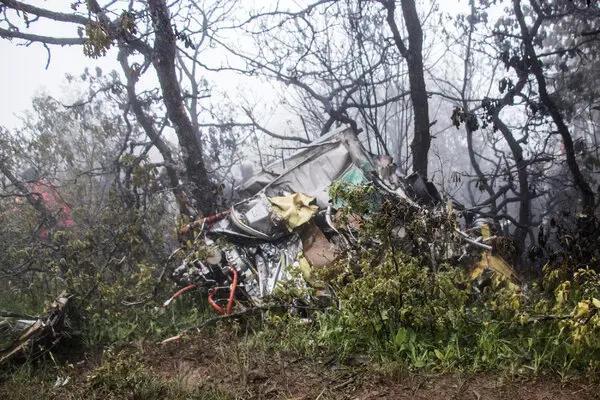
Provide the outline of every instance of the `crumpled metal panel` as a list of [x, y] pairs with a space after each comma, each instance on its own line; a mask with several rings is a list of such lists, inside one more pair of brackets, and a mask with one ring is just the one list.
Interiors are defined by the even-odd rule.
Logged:
[[343, 172], [351, 166], [352, 161], [347, 148], [341, 140], [333, 149], [321, 148], [316, 148], [313, 154], [299, 165], [292, 169], [286, 171], [276, 178], [263, 189], [264, 193], [269, 197], [282, 196], [297, 192], [308, 194], [316, 198], [316, 204], [321, 208], [326, 208], [329, 200], [328, 189], [332, 182], [344, 173]]
[[32, 351], [42, 353], [47, 351], [60, 341], [63, 338], [69, 336], [70, 327], [66, 318], [66, 309], [70, 296], [64, 291], [48, 308], [45, 314], [33, 320], [18, 320], [14, 326], [14, 329], [23, 329], [17, 332], [15, 339], [9, 337], [10, 345], [0, 348], [0, 365], [17, 357], [27, 354], [32, 354]]
[[275, 242], [265, 242], [250, 246], [231, 246], [225, 249], [226, 256], [228, 263], [236, 268], [243, 279], [245, 291], [255, 302], [271, 294], [275, 288], [278, 282], [289, 279], [289, 268], [295, 261], [299, 253], [302, 249], [302, 242], [296, 233], [288, 237]]
[[321, 137], [317, 140], [308, 145], [303, 147], [292, 155], [283, 160], [277, 161], [270, 164], [261, 172], [256, 174], [237, 188], [239, 195], [246, 198], [253, 196], [271, 183], [287, 171], [292, 171], [302, 164], [306, 163], [308, 160], [313, 159], [320, 154], [325, 154], [335, 149], [340, 147], [342, 134], [349, 129], [346, 127], [342, 127], [331, 132]]
[[[326, 135], [310, 145], [303, 148], [284, 161], [277, 162], [268, 166], [265, 171], [256, 175], [239, 188], [240, 196], [247, 196], [246, 199], [232, 206], [227, 217], [216, 222], [207, 233], [206, 240], [224, 238], [231, 243], [223, 248], [228, 264], [234, 267], [238, 272], [247, 295], [255, 301], [271, 294], [279, 281], [289, 279], [289, 268], [295, 261], [304, 244], [308, 254], [315, 263], [319, 265], [334, 259], [336, 255], [323, 243], [315, 241], [315, 234], [309, 235], [302, 240], [296, 231], [290, 232], [289, 223], [279, 210], [274, 210], [272, 200], [276, 197], [304, 196], [311, 201], [304, 205], [309, 216], [298, 225], [303, 225], [319, 210], [326, 210], [329, 205], [329, 189], [332, 183], [352, 169], [359, 169], [367, 180], [375, 170], [374, 162], [351, 129], [343, 127]], [[209, 271], [208, 277], [219, 280], [214, 271]]]
[[[416, 217], [426, 218], [433, 206], [438, 205], [441, 199], [435, 187], [425, 179], [415, 174], [408, 177], [400, 176], [390, 156], [373, 156], [367, 152], [351, 128], [340, 128], [305, 147], [286, 159], [272, 164], [239, 187], [239, 194], [246, 199], [234, 205], [227, 213], [220, 213], [220, 218], [209, 224], [204, 239], [206, 245], [214, 245], [219, 238], [219, 246], [227, 259], [217, 265], [205, 265], [199, 260], [189, 260], [176, 270], [189, 283], [199, 282], [203, 285], [227, 289], [230, 267], [234, 268], [240, 276], [240, 286], [248, 299], [259, 303], [274, 290], [278, 282], [290, 279], [289, 267], [295, 263], [302, 270], [302, 261], [313, 268], [321, 268], [331, 264], [338, 256], [336, 239], [349, 243], [349, 239], [336, 228], [331, 216], [331, 210], [337, 206], [330, 204], [329, 189], [334, 181], [339, 180], [354, 184], [372, 183], [379, 194], [389, 193], [407, 206], [414, 208]], [[428, 247], [416, 247], [412, 237], [405, 241], [406, 229], [400, 225], [391, 232], [397, 237], [400, 248], [406, 247], [408, 251], [428, 251], [433, 269], [437, 268], [438, 261], [459, 255], [458, 248], [465, 252], [466, 246], [450, 237], [435, 236], [425, 243]], [[492, 247], [472, 239], [466, 233], [454, 229], [469, 245], [487, 249]], [[324, 235], [323, 226], [328, 233], [335, 232], [334, 238]], [[377, 208], [379, 203], [375, 194], [372, 207]], [[352, 235], [352, 229], [344, 229], [348, 235]], [[318, 223], [324, 214], [325, 222]], [[303, 257], [297, 258], [301, 250]], [[445, 235], [455, 235], [454, 231]]]
[[328, 190], [332, 183], [350, 169], [358, 167], [369, 177], [375, 169], [373, 161], [356, 136], [350, 128], [344, 127], [333, 131], [312, 144], [302, 149], [284, 161], [277, 162], [268, 166], [265, 172], [256, 175], [239, 188], [241, 196], [249, 195], [249, 198], [234, 205], [228, 218], [214, 225], [211, 232], [235, 236], [239, 231], [239, 238], [250, 237], [261, 240], [276, 240], [288, 234], [286, 227], [274, 213], [269, 198], [302, 193], [315, 197], [315, 204], [323, 211], [329, 204]]

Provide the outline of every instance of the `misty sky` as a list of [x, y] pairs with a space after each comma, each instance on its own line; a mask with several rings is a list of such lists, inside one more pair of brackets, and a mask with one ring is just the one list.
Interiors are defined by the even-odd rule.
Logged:
[[[99, 59], [92, 59], [84, 56], [81, 46], [65, 47], [51, 46], [51, 62], [46, 70], [47, 50], [40, 44], [32, 44], [27, 47], [17, 45], [18, 41], [10, 41], [0, 38], [0, 87], [2, 91], [0, 98], [0, 124], [12, 129], [19, 124], [18, 115], [30, 107], [32, 97], [41, 92], [45, 92], [56, 97], [64, 97], [65, 74], [78, 75], [87, 67], [92, 69], [98, 65], [105, 71], [120, 70], [114, 50]], [[267, 83], [233, 75], [219, 81], [220, 88], [235, 97], [241, 96], [248, 98], [258, 92], [263, 100], [269, 93], [273, 94], [273, 87]], [[65, 29], [63, 24], [40, 21], [34, 24], [34, 32], [60, 37], [70, 37], [77, 36], [75, 32]], [[287, 117], [282, 109], [275, 112], [268, 112], [270, 121], [262, 121], [268, 125], [282, 127], [289, 124], [289, 114]], [[442, 10], [454, 13], [464, 8], [466, 1], [462, 0], [439, 1]], [[31, 3], [44, 7], [49, 7], [48, 2], [41, 1]]]
[[41, 90], [46, 90], [53, 94], [59, 94], [61, 85], [65, 82], [64, 77], [66, 73], [76, 74], [81, 72], [87, 66], [100, 66], [107, 69], [116, 68], [116, 62], [114, 57], [107, 57], [97, 60], [92, 60], [83, 56], [82, 47], [66, 48], [56, 47], [52, 49], [52, 59], [47, 71], [45, 67], [47, 60], [47, 52], [42, 46], [33, 44], [29, 47], [16, 46], [14, 42], [1, 39], [0, 44], [0, 53], [2, 57], [0, 64], [0, 85], [2, 92], [0, 99], [0, 124], [12, 127], [19, 122], [15, 115], [29, 107], [32, 97]]

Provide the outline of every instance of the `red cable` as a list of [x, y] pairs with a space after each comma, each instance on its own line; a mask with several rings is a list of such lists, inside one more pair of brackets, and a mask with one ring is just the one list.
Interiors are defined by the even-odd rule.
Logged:
[[191, 284], [181, 289], [171, 296], [171, 297], [162, 305], [166, 307], [167, 306], [175, 299], [180, 296], [184, 293], [188, 291], [197, 287], [197, 285], [195, 284]]
[[215, 288], [211, 288], [208, 293], [208, 301], [209, 303], [218, 314], [223, 315], [225, 312], [222, 307], [215, 302], [213, 298], [214, 294], [216, 290]]
[[233, 267], [229, 267], [229, 270], [232, 275], [232, 282], [229, 288], [230, 292], [226, 308], [225, 309], [214, 301], [215, 288], [210, 289], [208, 293], [208, 302], [217, 313], [221, 315], [228, 315], [232, 313], [235, 297], [235, 292], [237, 288], [238, 282], [238, 275], [237, 271]]
[[227, 305], [227, 307], [226, 311], [228, 315], [232, 313], [233, 304], [235, 296], [235, 292], [237, 287], [238, 275], [237, 271], [233, 267], [229, 267], [229, 271], [232, 273], [233, 277], [232, 283], [230, 287], [230, 293]]

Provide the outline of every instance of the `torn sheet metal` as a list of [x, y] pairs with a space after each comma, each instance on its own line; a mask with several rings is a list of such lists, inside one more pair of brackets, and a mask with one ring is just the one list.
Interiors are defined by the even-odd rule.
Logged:
[[[492, 254], [493, 247], [486, 244], [487, 247], [481, 253], [480, 259], [471, 267], [470, 274], [471, 279], [475, 281], [482, 281], [485, 274], [487, 273], [498, 274], [513, 284], [517, 285], [520, 284], [519, 278], [514, 269], [499, 255]], [[478, 228], [481, 234], [480, 238], [475, 239], [476, 243], [486, 242], [490, 242], [493, 238], [491, 234], [491, 229], [489, 224], [480, 219], [476, 221], [476, 228]]]
[[[319, 210], [325, 210], [329, 205], [329, 188], [333, 182], [351, 171], [366, 177], [372, 176], [375, 171], [375, 167], [372, 157], [364, 148], [355, 134], [348, 128], [340, 128], [322, 137], [317, 141], [303, 148], [284, 161], [279, 161], [267, 166], [265, 170], [244, 183], [239, 189], [239, 193], [248, 198], [232, 206], [228, 217], [217, 222], [210, 229], [210, 236], [222, 235], [235, 240], [246, 240], [250, 239], [275, 241], [289, 234], [290, 230], [308, 221], [308, 213], [304, 213], [310, 209], [313, 215]], [[282, 202], [291, 199], [297, 203], [306, 201], [308, 197], [315, 198], [302, 209], [303, 216], [292, 214], [286, 216]]]
[[375, 171], [373, 161], [351, 129], [342, 127], [323, 136], [316, 141], [302, 148], [297, 152], [285, 160], [275, 162], [267, 166], [264, 171], [257, 174], [238, 188], [241, 197], [252, 197], [261, 191], [268, 197], [280, 196], [300, 192], [315, 197], [317, 205], [321, 208], [326, 208], [329, 201], [328, 190], [331, 183], [341, 176], [351, 165], [356, 165], [366, 171]]
[[[356, 242], [352, 232], [360, 228], [363, 216], [357, 214], [354, 221], [345, 219], [344, 226], [338, 227], [333, 210], [344, 205], [332, 203], [328, 193], [333, 182], [340, 181], [353, 185], [373, 184], [378, 191], [374, 196], [373, 209], [380, 208], [381, 195], [390, 196], [415, 211], [412, 218], [419, 218], [427, 232], [433, 212], [454, 212], [440, 207], [441, 197], [434, 185], [416, 174], [402, 177], [390, 156], [375, 156], [367, 152], [351, 129], [342, 127], [301, 148], [289, 158], [271, 164], [243, 184], [237, 191], [244, 199], [225, 212], [188, 224], [183, 231], [187, 234], [196, 228], [195, 242], [204, 249], [204, 259], [192, 254], [175, 271], [176, 278], [184, 283], [209, 288], [217, 288], [226, 295], [231, 282], [230, 266], [236, 269], [238, 280], [236, 294], [241, 300], [256, 304], [262, 302], [271, 295], [279, 283], [290, 278], [289, 272], [291, 265], [301, 266], [305, 269], [326, 267], [336, 260], [340, 252], [338, 245]], [[430, 255], [432, 266], [436, 270], [439, 261], [460, 255], [460, 250], [471, 246], [490, 247], [458, 229], [428, 238], [409, 237], [401, 224], [392, 233], [398, 240], [399, 248], [411, 248], [415, 251], [424, 251]]]
[[[210, 218], [211, 225], [202, 220], [188, 225], [181, 232], [187, 235], [194, 229], [202, 231], [196, 238], [204, 249], [204, 259], [199, 259], [193, 254], [187, 257], [173, 275], [184, 284], [226, 288], [229, 283], [228, 266], [235, 267], [240, 279], [239, 291], [254, 303], [259, 302], [273, 292], [279, 282], [289, 278], [288, 271], [302, 257], [313, 266], [324, 266], [335, 260], [337, 250], [314, 220], [322, 221], [325, 231], [332, 231], [325, 218], [316, 216], [320, 212], [324, 214], [330, 205], [328, 190], [333, 182], [343, 176], [354, 176], [366, 183], [375, 170], [374, 162], [351, 129], [344, 127], [333, 131], [311, 144], [302, 148], [289, 158], [272, 164], [243, 184], [239, 189], [240, 196], [247, 198], [233, 205], [226, 214], [221, 213], [219, 218]], [[214, 254], [207, 256], [206, 247], [214, 248], [215, 245], [224, 253], [220, 263], [207, 261], [220, 259]]]
[[520, 282], [518, 277], [514, 270], [502, 257], [492, 254], [489, 250], [485, 250], [481, 254], [480, 260], [474, 264], [470, 271], [470, 278], [473, 280], [477, 280], [481, 278], [486, 271], [490, 271], [507, 279], [514, 284], [519, 284]]

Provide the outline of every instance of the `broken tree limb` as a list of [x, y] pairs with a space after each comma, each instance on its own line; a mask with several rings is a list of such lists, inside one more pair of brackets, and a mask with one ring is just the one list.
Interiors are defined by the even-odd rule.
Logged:
[[460, 235], [466, 242], [472, 245], [486, 250], [490, 250], [491, 251], [493, 249], [492, 246], [481, 243], [474, 240], [465, 233], [456, 228], [453, 230]]
[[0, 365], [11, 360], [16, 357], [39, 345], [48, 341], [55, 343], [59, 341], [62, 337], [66, 336], [65, 316], [66, 306], [70, 298], [70, 296], [63, 292], [51, 305], [45, 314], [26, 327], [16, 339], [7, 347], [0, 350]]

